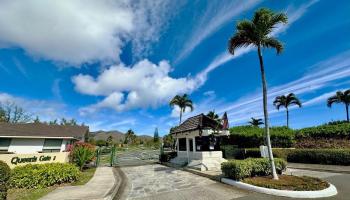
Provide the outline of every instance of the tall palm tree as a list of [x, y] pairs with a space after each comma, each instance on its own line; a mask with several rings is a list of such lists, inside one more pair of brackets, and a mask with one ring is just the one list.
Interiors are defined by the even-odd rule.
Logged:
[[237, 31], [229, 40], [228, 49], [230, 53], [234, 55], [235, 49], [242, 47], [255, 46], [258, 51], [258, 56], [260, 64], [260, 69], [262, 78], [263, 94], [263, 105], [264, 115], [265, 131], [269, 157], [272, 173], [274, 179], [278, 179], [275, 167], [271, 146], [269, 128], [267, 105], [267, 85], [265, 75], [265, 71], [263, 61], [262, 52], [262, 48], [275, 48], [278, 55], [283, 51], [283, 44], [278, 40], [271, 35], [272, 32], [276, 25], [282, 23], [287, 23], [287, 18], [286, 14], [282, 13], [275, 13], [270, 10], [265, 8], [261, 8], [255, 12], [252, 20], [243, 20], [239, 22], [236, 27]]
[[263, 120], [259, 118], [253, 118], [252, 116], [251, 121], [248, 122], [249, 124], [255, 127], [260, 127], [258, 126], [265, 124], [261, 121]]
[[350, 96], [350, 89], [343, 91], [337, 91], [335, 95], [328, 98], [327, 102], [327, 106], [331, 108], [332, 104], [335, 103], [341, 103], [345, 104], [347, 119], [348, 124], [349, 122], [349, 114]]
[[193, 111], [193, 105], [192, 100], [190, 100], [187, 94], [183, 94], [182, 96], [178, 95], [175, 96], [169, 103], [171, 107], [178, 106], [180, 109], [180, 117], [179, 124], [181, 124], [182, 120], [182, 114], [185, 112], [186, 108], [190, 108], [191, 111]]
[[302, 106], [302, 104], [299, 99], [298, 99], [294, 93], [290, 93], [286, 96], [284, 95], [278, 96], [276, 97], [273, 103], [273, 104], [279, 111], [280, 107], [284, 107], [286, 110], [287, 123], [287, 127], [289, 127], [289, 111], [288, 107], [292, 105], [296, 105], [300, 107]]
[[215, 110], [211, 111], [209, 111], [206, 116], [207, 116], [212, 119], [218, 122], [219, 124], [221, 121], [221, 120], [218, 114], [215, 113]]

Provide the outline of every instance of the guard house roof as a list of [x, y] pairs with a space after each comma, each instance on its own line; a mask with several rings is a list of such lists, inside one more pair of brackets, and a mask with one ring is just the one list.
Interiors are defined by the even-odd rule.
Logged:
[[183, 122], [183, 123], [176, 127], [171, 129], [170, 132], [172, 134], [176, 134], [191, 131], [195, 130], [212, 129], [222, 129], [222, 125], [215, 120], [212, 119], [202, 113], [202, 114], [197, 115], [189, 118]]
[[86, 133], [88, 133], [89, 129], [87, 126], [60, 125], [50, 125], [42, 123], [24, 123], [18, 124], [4, 123], [0, 123], [0, 137], [7, 137], [30, 138], [64, 138], [79, 139], [83, 138]]

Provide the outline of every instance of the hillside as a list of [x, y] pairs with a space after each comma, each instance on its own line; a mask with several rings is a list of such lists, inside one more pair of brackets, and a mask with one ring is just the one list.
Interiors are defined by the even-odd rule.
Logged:
[[[90, 137], [93, 137], [95, 141], [100, 140], [104, 140], [104, 141], [110, 136], [112, 136], [114, 142], [119, 142], [117, 143], [123, 142], [125, 137], [125, 133], [119, 132], [121, 131], [114, 130], [112, 131], [102, 131], [90, 132]], [[137, 137], [143, 140], [152, 139], [153, 137], [146, 135], [137, 135]]]

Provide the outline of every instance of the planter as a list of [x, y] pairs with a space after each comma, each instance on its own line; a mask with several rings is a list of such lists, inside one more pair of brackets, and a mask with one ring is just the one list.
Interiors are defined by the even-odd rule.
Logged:
[[329, 183], [329, 187], [325, 189], [321, 190], [313, 191], [299, 191], [283, 190], [273, 189], [261, 187], [256, 186], [226, 178], [222, 178], [221, 181], [222, 182], [239, 188], [257, 192], [271, 195], [288, 197], [293, 198], [318, 198], [329, 197], [333, 196], [337, 194], [337, 190], [335, 186]]

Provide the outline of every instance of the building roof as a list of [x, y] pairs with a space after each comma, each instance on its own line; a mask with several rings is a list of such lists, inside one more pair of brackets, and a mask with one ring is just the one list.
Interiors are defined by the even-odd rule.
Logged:
[[42, 123], [24, 123], [18, 124], [4, 123], [0, 123], [0, 137], [18, 137], [41, 138], [70, 138], [81, 139], [89, 130], [88, 126], [83, 126], [61, 125], [50, 125]]
[[212, 129], [222, 129], [222, 125], [215, 120], [212, 119], [202, 113], [202, 114], [197, 115], [189, 118], [186, 120], [180, 125], [170, 130], [170, 133], [173, 134], [181, 133], [195, 130]]

